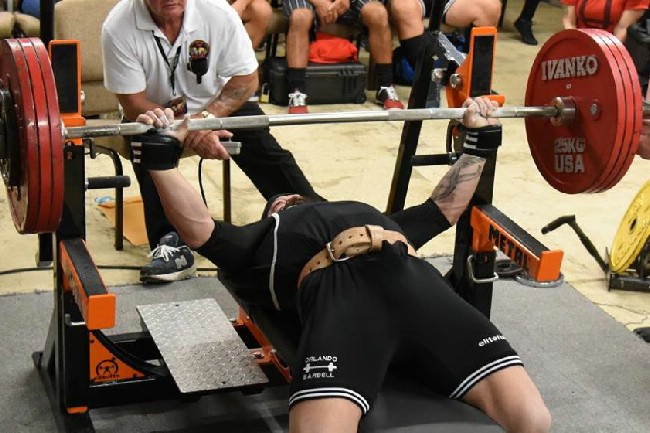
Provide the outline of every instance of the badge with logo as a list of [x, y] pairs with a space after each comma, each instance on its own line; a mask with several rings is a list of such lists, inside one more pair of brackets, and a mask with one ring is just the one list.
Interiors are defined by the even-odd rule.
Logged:
[[335, 377], [335, 373], [338, 368], [337, 364], [338, 356], [326, 355], [321, 355], [317, 356], [306, 356], [303, 371], [303, 380], [318, 379], [332, 379]]
[[194, 40], [189, 47], [189, 61], [186, 68], [196, 75], [197, 84], [201, 84], [202, 76], [208, 71], [208, 65], [209, 45], [204, 40]]

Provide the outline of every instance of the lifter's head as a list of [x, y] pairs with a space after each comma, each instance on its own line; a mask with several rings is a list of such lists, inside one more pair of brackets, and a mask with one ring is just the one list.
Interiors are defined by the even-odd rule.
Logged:
[[323, 199], [303, 196], [299, 194], [283, 193], [271, 197], [267, 202], [262, 215], [262, 218], [266, 218], [273, 214], [297, 205], [310, 202], [319, 201]]

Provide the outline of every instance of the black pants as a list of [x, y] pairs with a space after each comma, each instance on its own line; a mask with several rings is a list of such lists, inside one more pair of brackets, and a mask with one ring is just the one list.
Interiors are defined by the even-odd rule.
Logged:
[[523, 19], [527, 21], [532, 21], [537, 8], [541, 0], [525, 0], [520, 14], [519, 19]]
[[[317, 196], [312, 187], [297, 164], [291, 152], [283, 149], [271, 134], [269, 128], [262, 129], [248, 129], [234, 130], [232, 140], [242, 143], [241, 154], [231, 157], [234, 161], [251, 180], [261, 194], [267, 199], [277, 194], [286, 193], [297, 193], [302, 195]], [[171, 231], [175, 230], [166, 217], [158, 194], [150, 174], [138, 166], [134, 166], [134, 171], [138, 181], [143, 202], [145, 221], [150, 248], [154, 249], [160, 238]], [[231, 117], [258, 115], [265, 114], [256, 102], [247, 102], [237, 111], [231, 114]]]

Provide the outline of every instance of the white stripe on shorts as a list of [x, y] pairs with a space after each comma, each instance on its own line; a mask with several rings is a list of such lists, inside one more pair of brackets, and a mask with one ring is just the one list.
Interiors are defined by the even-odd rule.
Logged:
[[369, 411], [370, 407], [366, 399], [358, 393], [350, 389], [335, 387], [326, 387], [322, 388], [317, 388], [304, 390], [295, 392], [289, 399], [289, 407], [305, 399], [326, 398], [328, 397], [333, 398], [343, 398], [351, 401], [358, 405], [361, 409], [363, 414], [365, 414]]
[[477, 370], [471, 374], [448, 396], [453, 399], [457, 399], [461, 397], [473, 386], [481, 380], [488, 376], [495, 371], [509, 366], [520, 365], [524, 365], [519, 356], [509, 356], [497, 360], [490, 363]]

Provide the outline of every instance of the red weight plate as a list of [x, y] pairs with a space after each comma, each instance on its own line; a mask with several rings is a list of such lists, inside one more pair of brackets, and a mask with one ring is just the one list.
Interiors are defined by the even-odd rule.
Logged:
[[640, 133], [643, 120], [643, 96], [636, 67], [633, 60], [624, 45], [614, 35], [608, 34], [607, 35], [611, 42], [610, 48], [618, 61], [622, 79], [631, 94], [627, 106], [627, 114], [628, 120], [627, 151], [621, 151], [621, 161], [619, 169], [610, 179], [599, 188], [599, 191], [604, 191], [611, 188], [617, 184], [627, 172], [637, 152]]
[[56, 91], [56, 85], [47, 49], [40, 39], [31, 37], [30, 41], [37, 56], [40, 67], [41, 77], [44, 87], [46, 99], [47, 123], [49, 127], [50, 161], [51, 180], [49, 182], [50, 186], [51, 200], [49, 218], [45, 226], [43, 227], [45, 232], [53, 232], [58, 228], [61, 218], [64, 200], [64, 177], [63, 140], [62, 122], [58, 102], [58, 97]]
[[552, 36], [540, 50], [533, 64], [528, 80], [525, 102], [527, 106], [546, 106], [556, 97], [572, 97], [576, 107], [576, 118], [569, 126], [552, 126], [550, 119], [531, 117], [525, 119], [528, 140], [533, 158], [540, 172], [550, 185], [563, 193], [584, 193], [594, 186], [605, 170], [610, 170], [620, 149], [624, 132], [624, 110], [620, 108], [625, 102], [625, 95], [618, 68], [610, 53], [602, 47], [600, 42], [592, 36], [600, 30], [564, 30]]
[[634, 127], [633, 107], [635, 98], [632, 92], [628, 71], [620, 56], [620, 51], [616, 48], [614, 40], [618, 40], [608, 33], [599, 32], [593, 36], [600, 40], [602, 45], [603, 49], [607, 51], [617, 66], [619, 75], [619, 80], [623, 88], [625, 96], [625, 102], [618, 108], [625, 113], [622, 120], [623, 130], [621, 145], [617, 154], [612, 157], [613, 164], [608, 169], [603, 171], [602, 175], [594, 185], [588, 192], [603, 192], [616, 176], [617, 177], [623, 167], [629, 153], [630, 141]]
[[627, 170], [627, 165], [629, 158], [635, 128], [637, 128], [635, 116], [635, 107], [638, 101], [634, 91], [630, 73], [623, 59], [619, 48], [620, 44], [617, 38], [609, 33], [601, 36], [606, 42], [608, 48], [614, 57], [619, 67], [621, 83], [626, 90], [626, 100], [625, 104], [626, 110], [625, 133], [619, 154], [617, 163], [611, 172], [601, 178], [601, 180], [594, 188], [593, 192], [601, 192], [610, 188], [616, 184]]
[[35, 109], [39, 151], [39, 155], [38, 160], [33, 163], [37, 163], [40, 179], [38, 190], [39, 194], [39, 208], [36, 225], [33, 232], [38, 233], [47, 232], [49, 220], [50, 222], [52, 180], [51, 163], [51, 151], [49, 121], [47, 107], [47, 100], [41, 73], [40, 65], [34, 47], [27, 38], [18, 40], [24, 55], [28, 69], [27, 71]]
[[61, 219], [64, 202], [64, 158], [63, 151], [64, 145], [62, 120], [59, 108], [55, 79], [47, 49], [40, 39], [32, 37], [31, 41], [35, 48], [41, 67], [42, 77], [45, 87], [47, 102], [50, 132], [51, 153], [52, 163], [52, 197], [49, 227], [54, 232], [58, 227]]
[[39, 193], [38, 189], [40, 183], [38, 137], [36, 126], [36, 117], [28, 74], [28, 68], [20, 44], [15, 40], [8, 39], [0, 41], [0, 79], [2, 88], [11, 94], [16, 121], [16, 133], [19, 149], [19, 173], [17, 185], [7, 185], [7, 195], [15, 227], [19, 233], [34, 233], [37, 223], [39, 204]]

